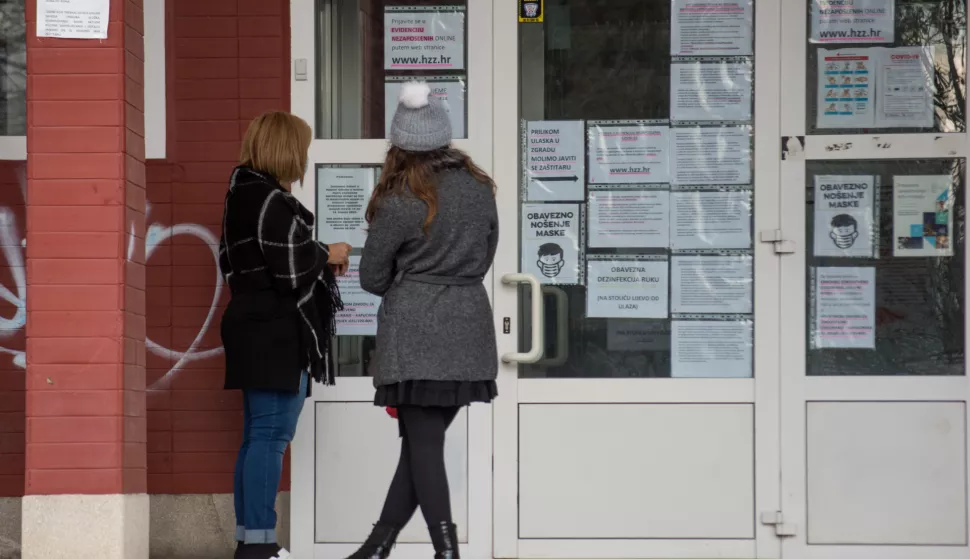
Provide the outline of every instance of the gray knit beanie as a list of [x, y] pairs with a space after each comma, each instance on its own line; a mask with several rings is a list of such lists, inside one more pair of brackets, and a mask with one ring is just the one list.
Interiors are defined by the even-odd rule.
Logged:
[[403, 85], [399, 97], [399, 103], [391, 124], [390, 137], [391, 144], [403, 150], [410, 151], [423, 152], [445, 147], [450, 144], [452, 137], [452, 129], [448, 112], [441, 102], [430, 96], [431, 90], [427, 83], [419, 82], [410, 82]]

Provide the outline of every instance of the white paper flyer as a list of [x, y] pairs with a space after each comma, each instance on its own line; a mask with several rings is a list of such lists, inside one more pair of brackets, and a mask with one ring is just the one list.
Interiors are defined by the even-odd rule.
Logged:
[[358, 248], [362, 248], [367, 236], [366, 228], [365, 211], [375, 184], [375, 168], [319, 168], [317, 179], [317, 237], [328, 243], [344, 242]]
[[465, 6], [386, 6], [384, 14], [384, 70], [460, 70], [465, 68]]
[[671, 312], [682, 314], [747, 314], [752, 312], [753, 304], [753, 260], [750, 255], [719, 255], [715, 256], [701, 255], [674, 255], [671, 260]]
[[585, 145], [584, 121], [575, 121], [529, 121], [527, 127], [526, 149], [527, 199], [531, 201], [579, 201], [584, 199], [585, 191], [584, 179]]
[[814, 256], [819, 257], [859, 257], [868, 258], [876, 256], [874, 249], [875, 222], [874, 215], [875, 177], [871, 175], [854, 176], [846, 175], [819, 175], [815, 177], [814, 194]]
[[360, 256], [350, 256], [350, 265], [346, 274], [336, 279], [344, 306], [344, 310], [336, 313], [336, 333], [340, 336], [375, 336], [377, 329], [377, 314], [381, 302], [381, 298], [366, 292], [361, 288], [359, 278]]
[[875, 349], [875, 267], [820, 267], [816, 269], [814, 332], [813, 331], [813, 349], [841, 348], [852, 348]]
[[736, 61], [702, 62], [681, 62], [671, 64], [670, 119], [677, 121], [749, 121], [752, 117], [752, 66], [750, 60]]
[[746, 249], [752, 246], [752, 193], [749, 189], [711, 192], [697, 191], [674, 191], [671, 195], [671, 221], [670, 244], [671, 249]]
[[522, 210], [521, 255], [521, 272], [533, 274], [544, 284], [582, 284], [582, 260], [580, 235], [582, 218], [581, 206], [577, 204], [523, 204]]
[[671, 339], [671, 378], [747, 378], [753, 375], [753, 323], [749, 320], [726, 321], [704, 320], [673, 320]]
[[810, 42], [817, 43], [847, 44], [852, 43], [862, 44], [889, 43], [894, 42], [894, 0], [810, 0], [811, 28]]
[[933, 176], [893, 176], [893, 217], [894, 257], [948, 257], [953, 255], [953, 177], [947, 175]]
[[749, 55], [753, 54], [752, 47], [753, 25], [753, 2], [749, 0], [672, 0], [671, 11], [671, 46], [670, 51], [672, 56], [716, 56]]
[[588, 128], [589, 180], [590, 184], [657, 183], [665, 183], [669, 181], [668, 170], [668, 145], [669, 127], [665, 125], [631, 124], [615, 125], [596, 124], [590, 123]]
[[668, 262], [664, 260], [653, 260], [622, 258], [609, 259], [588, 259], [587, 284], [587, 317], [632, 318], [666, 318], [668, 314]]
[[595, 248], [666, 248], [669, 243], [670, 192], [666, 190], [590, 190], [588, 196], [589, 225], [588, 246]]
[[875, 126], [886, 128], [931, 128], [934, 124], [934, 81], [935, 69], [931, 55], [931, 47], [900, 47], [881, 49], [879, 63]]
[[671, 128], [671, 149], [670, 164], [671, 183], [679, 185], [718, 185], [751, 184], [752, 165], [751, 130], [750, 126], [716, 126], [712, 127]]
[[868, 128], [874, 126], [874, 91], [876, 83], [875, 57], [879, 57], [879, 53], [873, 49], [852, 49], [834, 50], [818, 49], [817, 128]]

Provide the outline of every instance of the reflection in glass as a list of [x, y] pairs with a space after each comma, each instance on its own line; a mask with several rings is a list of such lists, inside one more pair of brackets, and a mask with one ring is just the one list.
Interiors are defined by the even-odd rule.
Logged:
[[0, 3], [0, 73], [0, 136], [26, 136], [26, 28], [24, 8], [24, 0], [5, 0]]
[[[965, 375], [965, 287], [964, 264], [966, 211], [965, 160], [808, 162], [806, 199], [807, 247], [807, 375]], [[874, 308], [858, 313], [867, 317], [860, 322], [874, 327], [873, 337], [865, 341], [863, 336], [830, 344], [819, 344], [812, 318], [816, 311], [815, 298], [819, 296], [813, 276], [833, 273], [861, 277], [874, 272]], [[818, 177], [841, 177], [834, 182], [874, 186], [874, 211], [855, 212], [850, 209], [834, 213], [851, 218], [835, 223], [815, 198]], [[933, 183], [951, 186], [948, 195], [922, 200], [913, 197], [911, 188]], [[914, 203], [926, 205], [925, 218], [913, 213]], [[907, 230], [902, 224], [921, 219], [926, 221]], [[871, 228], [859, 215], [873, 215]], [[934, 252], [950, 256], [931, 256]], [[816, 225], [826, 228], [816, 232]]]
[[[895, 0], [894, 42], [875, 45], [864, 43], [810, 42], [808, 46], [807, 75], [807, 127], [810, 134], [856, 134], [874, 130], [893, 133], [918, 132], [962, 132], [966, 130], [965, 116], [966, 82], [965, 54], [967, 23], [965, 0]], [[898, 103], [900, 99], [915, 99], [915, 88], [925, 87], [928, 91], [929, 123], [916, 125], [915, 119], [900, 119], [897, 110], [883, 111], [890, 117], [881, 124], [877, 118], [866, 125], [854, 124], [851, 119], [843, 125], [833, 124], [840, 116], [847, 117], [856, 109], [843, 103], [843, 94], [849, 90], [851, 98], [862, 89], [827, 91], [824, 99], [818, 98], [828, 80], [842, 77], [825, 71], [824, 59], [821, 66], [824, 74], [820, 77], [819, 50], [824, 49], [831, 55], [833, 50], [846, 49], [853, 55], [872, 56], [869, 76], [874, 87], [865, 98], [878, 112], [880, 103]], [[908, 73], [897, 68], [898, 81], [883, 74], [881, 68], [889, 63], [878, 58], [900, 47], [923, 47], [928, 72]], [[887, 92], [901, 91], [896, 100], [882, 96]], [[809, 8], [808, 26], [811, 34], [812, 14]], [[824, 111], [821, 125], [819, 119], [819, 110]], [[816, 0], [806, 0], [810, 9]], [[864, 112], [866, 107], [859, 105], [857, 109]], [[826, 114], [835, 117], [825, 121]]]
[[[397, 92], [402, 81], [417, 78], [434, 81], [434, 95], [446, 105], [452, 115], [456, 138], [466, 138], [467, 109], [464, 97], [467, 84], [467, 0], [317, 0], [317, 20], [316, 31], [317, 120], [315, 129], [319, 138], [346, 139], [385, 139], [389, 119], [396, 107]], [[449, 64], [422, 63], [421, 54], [413, 60], [395, 56], [396, 63], [385, 59], [385, 35], [393, 31], [384, 28], [385, 12], [390, 9], [398, 10], [404, 20], [409, 12], [431, 17], [424, 7], [436, 7], [441, 16], [434, 24], [441, 36], [455, 37], [458, 44], [446, 50], [452, 56], [436, 51], [426, 51], [448, 59]], [[397, 27], [412, 38], [417, 34], [418, 27]], [[464, 29], [450, 29], [463, 23]]]

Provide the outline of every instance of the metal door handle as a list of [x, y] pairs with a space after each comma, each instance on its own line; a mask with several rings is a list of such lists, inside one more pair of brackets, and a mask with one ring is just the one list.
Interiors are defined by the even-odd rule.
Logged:
[[542, 359], [544, 351], [543, 340], [543, 323], [544, 319], [542, 286], [534, 275], [525, 273], [510, 273], [502, 276], [502, 284], [507, 285], [516, 285], [522, 283], [529, 283], [531, 293], [531, 349], [526, 353], [507, 353], [502, 356], [502, 361], [506, 363], [535, 363]]
[[568, 296], [566, 292], [561, 288], [549, 285], [542, 286], [543, 293], [554, 296], [556, 300], [556, 342], [555, 347], [556, 355], [541, 359], [538, 364], [544, 366], [562, 366], [567, 362], [569, 354], [569, 315]]

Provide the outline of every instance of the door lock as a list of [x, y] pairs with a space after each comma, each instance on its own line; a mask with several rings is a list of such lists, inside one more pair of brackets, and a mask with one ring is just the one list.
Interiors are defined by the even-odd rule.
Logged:
[[760, 241], [764, 243], [772, 243], [775, 254], [791, 254], [795, 253], [795, 242], [785, 239], [783, 232], [779, 229], [760, 231]]
[[794, 524], [785, 523], [783, 513], [779, 511], [772, 511], [770, 512], [763, 512], [761, 515], [761, 523], [768, 526], [773, 526], [777, 536], [782, 537], [792, 537], [796, 535], [796, 528]]

